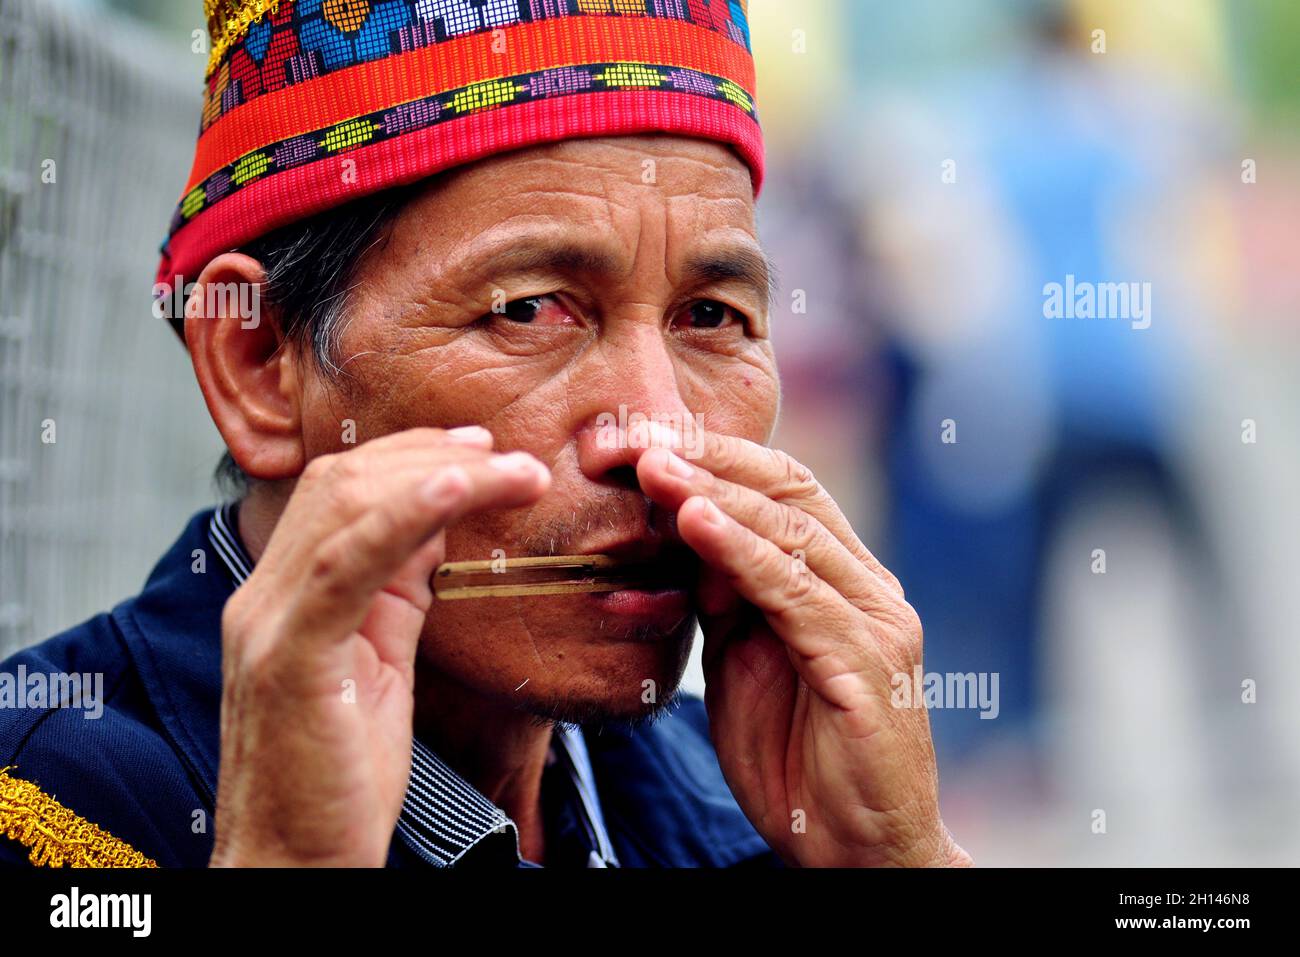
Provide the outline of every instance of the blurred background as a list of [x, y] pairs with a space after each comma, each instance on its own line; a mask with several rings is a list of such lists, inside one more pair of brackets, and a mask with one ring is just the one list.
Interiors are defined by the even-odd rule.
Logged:
[[[770, 169], [759, 211], [763, 237], [782, 274], [773, 323], [785, 391], [778, 444], [814, 469], [876, 554], [900, 577], [926, 628], [926, 672], [998, 676], [997, 717], [972, 709], [932, 709], [945, 822], [980, 865], [1294, 865], [1300, 862], [1300, 628], [1300, 568], [1294, 550], [1300, 519], [1300, 5], [1290, 0], [754, 0], [748, 5]], [[191, 45], [203, 24], [200, 0], [0, 0], [0, 658], [133, 594], [191, 512], [215, 500], [210, 475], [220, 449], [180, 345], [148, 309], [157, 248], [191, 161], [206, 54]], [[1081, 282], [1150, 284], [1149, 320], [1046, 318], [1044, 286]]]

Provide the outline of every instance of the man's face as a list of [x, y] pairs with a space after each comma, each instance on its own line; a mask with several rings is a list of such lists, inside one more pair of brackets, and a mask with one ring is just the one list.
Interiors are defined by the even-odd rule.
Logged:
[[[363, 259], [340, 348], [349, 384], [342, 391], [313, 380], [303, 396], [304, 436], [309, 456], [344, 450], [342, 420], [355, 420], [357, 441], [418, 426], [483, 425], [495, 435], [497, 451], [526, 450], [551, 467], [552, 489], [532, 507], [471, 515], [447, 531], [448, 561], [551, 554], [609, 553], [688, 562], [671, 519], [640, 493], [627, 449], [597, 432], [600, 414], [650, 417], [767, 442], [775, 423], [780, 393], [768, 329], [767, 290], [748, 169], [721, 144], [655, 135], [566, 141], [488, 159], [441, 177], [402, 210], [388, 237]], [[631, 717], [653, 710], [677, 688], [696, 628], [689, 589], [436, 602], [424, 628], [420, 664], [474, 691], [533, 712], [577, 719], [594, 714]]]

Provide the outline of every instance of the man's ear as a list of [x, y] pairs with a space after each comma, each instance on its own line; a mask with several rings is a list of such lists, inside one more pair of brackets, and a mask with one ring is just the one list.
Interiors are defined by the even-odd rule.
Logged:
[[279, 315], [261, 299], [265, 271], [259, 262], [243, 254], [227, 253], [214, 258], [202, 272], [186, 304], [185, 339], [206, 405], [233, 458], [249, 477], [268, 481], [297, 477], [306, 466], [301, 427], [300, 384], [296, 352], [284, 344]]

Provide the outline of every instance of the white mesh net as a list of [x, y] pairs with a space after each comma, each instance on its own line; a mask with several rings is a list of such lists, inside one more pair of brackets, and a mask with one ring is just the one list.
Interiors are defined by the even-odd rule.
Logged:
[[51, 0], [0, 0], [0, 659], [138, 591], [148, 571], [192, 511], [212, 498], [210, 472], [222, 447], [203, 407], [187, 357], [167, 325], [149, 309], [158, 247], [188, 168], [197, 127], [203, 58], [138, 28], [82, 12], [73, 15]]

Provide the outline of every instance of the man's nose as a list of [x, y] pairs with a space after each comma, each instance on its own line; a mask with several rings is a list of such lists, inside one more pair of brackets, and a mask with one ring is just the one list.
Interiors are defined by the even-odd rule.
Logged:
[[581, 409], [577, 446], [578, 461], [583, 474], [591, 481], [636, 489], [635, 462], [648, 443], [659, 444], [643, 424], [650, 422], [677, 431], [692, 414], [683, 396], [669, 343], [661, 327], [640, 324], [633, 330], [623, 330], [618, 339], [600, 344], [599, 373], [576, 378], [573, 387], [588, 394], [575, 396], [575, 410]]

